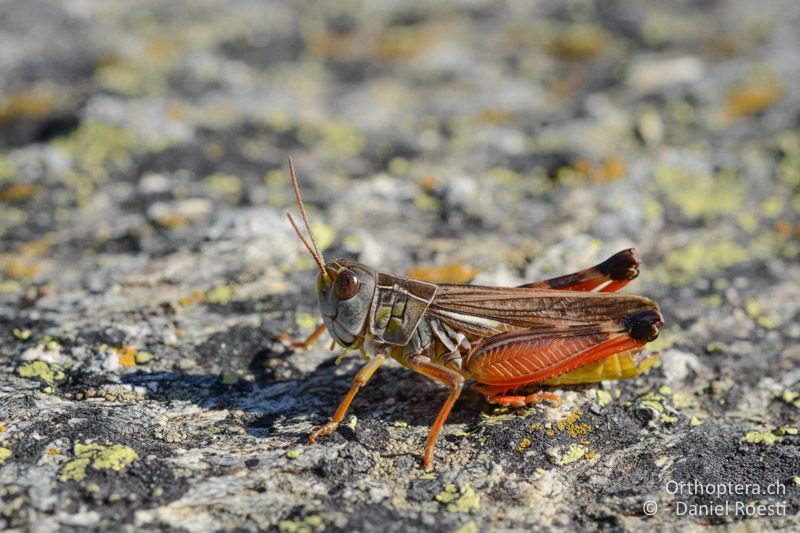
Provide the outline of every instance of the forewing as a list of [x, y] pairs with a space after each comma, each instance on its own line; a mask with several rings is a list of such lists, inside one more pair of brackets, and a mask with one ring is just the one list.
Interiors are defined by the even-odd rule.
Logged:
[[483, 337], [519, 328], [541, 326], [566, 326], [599, 324], [605, 322], [623, 322], [633, 315], [651, 310], [657, 312], [658, 306], [652, 301], [642, 296], [543, 289], [486, 287], [465, 285], [440, 285], [428, 311], [456, 327]]

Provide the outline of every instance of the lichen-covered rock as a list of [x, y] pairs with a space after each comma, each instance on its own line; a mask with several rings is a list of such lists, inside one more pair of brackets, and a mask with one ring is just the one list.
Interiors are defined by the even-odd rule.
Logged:
[[[0, 529], [92, 529], [442, 531], [694, 528], [733, 521], [755, 529], [797, 528], [800, 509], [800, 96], [800, 10], [795, 2], [635, 3], [491, 2], [448, 3], [328, 2], [310, 5], [270, 1], [111, 4], [18, 0], [3, 3], [0, 33]], [[625, 247], [635, 246], [644, 259], [641, 276], [629, 288], [659, 302], [667, 322], [657, 342], [661, 362], [634, 380], [560, 389], [563, 404], [514, 410], [492, 407], [467, 389], [458, 402], [437, 445], [434, 472], [422, 472], [420, 456], [429, 425], [446, 391], [392, 363], [384, 365], [356, 398], [341, 428], [311, 447], [306, 436], [333, 413], [359, 365], [356, 354], [337, 366], [327, 338], [307, 351], [288, 351], [276, 338], [283, 332], [302, 338], [317, 324], [314, 264], [283, 216], [296, 209], [285, 166], [293, 154], [314, 232], [326, 257], [352, 257], [388, 272], [507, 286], [586, 267]]]

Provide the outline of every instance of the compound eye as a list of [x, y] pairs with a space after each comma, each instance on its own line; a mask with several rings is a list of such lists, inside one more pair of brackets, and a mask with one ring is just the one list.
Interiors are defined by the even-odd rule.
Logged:
[[338, 274], [334, 286], [334, 293], [337, 298], [341, 300], [347, 300], [353, 297], [358, 291], [360, 283], [355, 273], [351, 270], [344, 270]]

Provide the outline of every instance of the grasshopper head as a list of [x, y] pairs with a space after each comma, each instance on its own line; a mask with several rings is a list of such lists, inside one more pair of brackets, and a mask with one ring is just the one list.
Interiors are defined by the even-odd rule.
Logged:
[[339, 259], [327, 263], [317, 279], [317, 290], [323, 321], [331, 336], [341, 345], [345, 347], [353, 346], [363, 335], [371, 307], [374, 293], [376, 276], [373, 270], [357, 262]]
[[299, 190], [292, 160], [289, 158], [290, 176], [296, 199], [310, 240], [305, 238], [291, 215], [287, 213], [288, 218], [294, 230], [319, 267], [320, 273], [317, 283], [317, 290], [323, 322], [331, 336], [341, 345], [345, 347], [361, 346], [358, 341], [362, 343], [376, 285], [376, 272], [362, 264], [352, 261], [340, 259], [325, 263], [321, 251], [314, 238]]

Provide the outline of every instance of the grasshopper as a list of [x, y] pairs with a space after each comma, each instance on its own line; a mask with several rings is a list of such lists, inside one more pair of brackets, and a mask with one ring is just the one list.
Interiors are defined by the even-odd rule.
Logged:
[[657, 337], [664, 320], [656, 303], [646, 297], [614, 293], [638, 276], [640, 261], [633, 249], [623, 250], [598, 265], [576, 273], [514, 287], [493, 287], [455, 284], [437, 284], [381, 272], [355, 261], [337, 258], [326, 263], [312, 233], [299, 190], [292, 159], [288, 159], [292, 186], [310, 241], [306, 239], [290, 213], [286, 213], [290, 223], [319, 268], [317, 290], [322, 322], [305, 341], [294, 341], [284, 334], [278, 338], [291, 347], [308, 349], [326, 330], [344, 350], [338, 361], [350, 351], [359, 351], [367, 362], [358, 370], [350, 389], [329, 422], [310, 433], [309, 444], [332, 433], [342, 421], [355, 395], [389, 356], [406, 367], [448, 387], [450, 392], [432, 425], [424, 447], [423, 466], [426, 471], [432, 468], [435, 443], [451, 410], [468, 379], [477, 382], [475, 389], [492, 404], [521, 407], [545, 400], [560, 404], [557, 394], [542, 392], [528, 394], [512, 392], [529, 385], [569, 385], [632, 377], [644, 371], [658, 357], [643, 355], [643, 347]]

